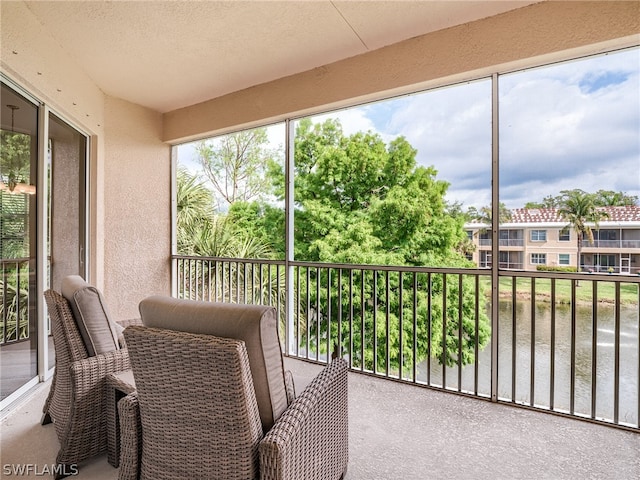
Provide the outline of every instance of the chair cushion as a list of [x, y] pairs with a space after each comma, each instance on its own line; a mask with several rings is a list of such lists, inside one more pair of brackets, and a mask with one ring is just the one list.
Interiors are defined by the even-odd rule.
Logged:
[[93, 356], [120, 349], [118, 342], [118, 336], [115, 323], [109, 317], [104, 299], [100, 291], [86, 282], [83, 278], [77, 275], [64, 277], [62, 281], [61, 292], [69, 303], [89, 356]]
[[150, 327], [169, 329], [192, 333], [205, 334], [245, 341], [260, 416], [264, 432], [268, 431], [288, 406], [281, 347], [277, 329], [277, 321], [275, 308], [267, 306], [209, 302], [178, 299], [164, 296], [152, 296], [142, 301], [139, 306], [143, 325]]

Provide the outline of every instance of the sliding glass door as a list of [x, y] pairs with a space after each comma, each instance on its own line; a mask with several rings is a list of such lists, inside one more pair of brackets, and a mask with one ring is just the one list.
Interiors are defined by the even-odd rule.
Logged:
[[41, 298], [44, 288], [60, 289], [61, 280], [65, 275], [76, 274], [86, 277], [86, 220], [88, 137], [51, 112], [44, 106], [3, 81], [0, 109], [1, 114], [0, 187], [0, 355], [1, 404], [2, 408], [48, 373], [55, 363], [54, 347], [51, 339], [48, 320], [38, 307], [43, 305]]
[[37, 184], [38, 146], [38, 106], [3, 84], [0, 108], [1, 119], [0, 182], [0, 348], [1, 400], [5, 399], [37, 376], [38, 328], [36, 305], [36, 255], [37, 247], [36, 228]]

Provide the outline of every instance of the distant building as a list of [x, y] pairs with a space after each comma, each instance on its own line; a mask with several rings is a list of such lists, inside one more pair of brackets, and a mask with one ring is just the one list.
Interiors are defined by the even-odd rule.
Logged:
[[[539, 265], [554, 266], [576, 266], [577, 244], [576, 232], [558, 214], [556, 209], [543, 208], [539, 209], [511, 209], [512, 219], [507, 223], [501, 224], [499, 230], [499, 267], [505, 269], [536, 270]], [[592, 224], [594, 242], [590, 243], [588, 239], [583, 240], [580, 264], [582, 271], [607, 272], [611, 270], [616, 273], [629, 274], [640, 274], [640, 206], [626, 206], [622, 207], [602, 207], [609, 217], [600, 222], [597, 231]], [[492, 266], [491, 237], [490, 226], [473, 222], [465, 225], [466, 232], [476, 248], [471, 258], [479, 267], [488, 268]]]

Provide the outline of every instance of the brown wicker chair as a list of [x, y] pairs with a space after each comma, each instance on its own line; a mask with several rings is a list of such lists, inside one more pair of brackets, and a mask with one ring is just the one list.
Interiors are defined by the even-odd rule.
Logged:
[[[42, 425], [53, 422], [61, 446], [56, 459], [57, 466], [56, 478], [61, 478], [76, 471], [77, 463], [106, 451], [107, 445], [106, 416], [105, 376], [110, 373], [130, 369], [128, 352], [125, 348], [93, 356], [89, 356], [68, 301], [56, 291], [47, 290], [44, 295], [50, 317], [55, 350], [56, 366], [49, 394], [43, 409]], [[140, 324], [140, 320], [120, 321], [121, 326]]]
[[120, 480], [197, 478], [224, 479], [336, 480], [343, 477], [348, 463], [348, 415], [347, 366], [343, 360], [336, 360], [326, 367], [297, 398], [290, 403], [266, 433], [258, 411], [251, 369], [244, 341], [203, 334], [148, 327], [129, 327], [124, 332], [131, 360], [137, 391], [123, 398], [119, 403], [121, 437]]

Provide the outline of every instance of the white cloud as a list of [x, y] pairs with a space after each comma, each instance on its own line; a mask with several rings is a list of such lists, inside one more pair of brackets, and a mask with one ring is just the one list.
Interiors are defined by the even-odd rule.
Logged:
[[[500, 199], [511, 208], [522, 207], [527, 201], [540, 201], [547, 195], [558, 195], [561, 190], [577, 188], [592, 192], [602, 189], [621, 191], [640, 197], [640, 54], [638, 49], [506, 75], [500, 78]], [[491, 89], [489, 79], [440, 89], [356, 108], [325, 116], [340, 117], [346, 134], [369, 129], [377, 132], [387, 141], [401, 134], [418, 150], [418, 163], [436, 166], [439, 178], [451, 182], [448, 200], [463, 202], [466, 207], [488, 205], [490, 201], [491, 169]]]

